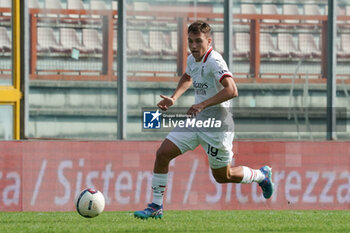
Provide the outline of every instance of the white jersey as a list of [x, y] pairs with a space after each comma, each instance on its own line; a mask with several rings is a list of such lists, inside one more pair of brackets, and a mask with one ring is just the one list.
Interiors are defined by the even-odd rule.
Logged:
[[[195, 118], [201, 120], [214, 119], [219, 120], [223, 123], [219, 129], [211, 128], [191, 128], [187, 127], [181, 128], [177, 128], [168, 134], [167, 139], [171, 140], [180, 150], [182, 154], [189, 150], [194, 150], [199, 144], [202, 145], [208, 156], [210, 167], [214, 169], [224, 167], [231, 163], [233, 154], [232, 149], [232, 143], [234, 135], [234, 125], [231, 113], [229, 110], [230, 105], [230, 101], [228, 100], [217, 105], [209, 107], [200, 112]], [[229, 71], [227, 66], [221, 55], [215, 51], [210, 47], [200, 62], [196, 62], [194, 57], [191, 54], [188, 58], [187, 63], [186, 74], [191, 77], [195, 92], [195, 104], [201, 103], [215, 95], [224, 88], [220, 82], [227, 76], [232, 77], [232, 73]], [[191, 118], [186, 119], [191, 121]]]
[[[210, 47], [205, 54], [200, 62], [196, 62], [194, 57], [191, 55], [189, 55], [187, 62], [186, 74], [191, 76], [194, 88], [195, 94], [195, 104], [200, 103], [212, 97], [224, 88], [220, 82], [226, 77], [232, 77], [232, 73], [229, 71], [226, 63], [223, 59], [221, 55]], [[227, 100], [219, 104], [209, 107], [205, 109], [196, 116], [197, 119], [202, 119], [213, 118], [219, 120], [223, 123], [222, 127], [226, 129], [223, 131], [233, 131], [234, 123], [233, 123], [231, 107], [231, 101]]]
[[[210, 98], [216, 94], [223, 89], [221, 82], [223, 78], [228, 76], [232, 78], [232, 73], [228, 69], [227, 64], [219, 53], [215, 51], [210, 47], [205, 54], [200, 62], [196, 62], [192, 54], [188, 56], [187, 63], [186, 74], [190, 76], [192, 79], [193, 86], [195, 91], [195, 104], [200, 103]], [[230, 100], [220, 103], [220, 107], [230, 107]]]

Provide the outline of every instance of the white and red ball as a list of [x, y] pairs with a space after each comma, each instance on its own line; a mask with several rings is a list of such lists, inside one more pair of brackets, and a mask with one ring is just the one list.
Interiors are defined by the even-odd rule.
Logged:
[[78, 196], [75, 201], [75, 204], [77, 212], [82, 216], [88, 218], [92, 218], [97, 216], [103, 212], [105, 205], [105, 199], [103, 195], [100, 191], [90, 188], [83, 190]]

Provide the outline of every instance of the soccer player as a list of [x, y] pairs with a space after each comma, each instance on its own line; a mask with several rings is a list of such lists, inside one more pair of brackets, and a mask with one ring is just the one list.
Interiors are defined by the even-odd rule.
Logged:
[[[167, 182], [167, 178], [169, 162], [176, 157], [190, 150], [194, 150], [200, 143], [207, 153], [210, 166], [213, 176], [218, 183], [248, 183], [257, 182], [262, 189], [263, 195], [266, 199], [270, 198], [274, 190], [274, 185], [271, 178], [272, 174], [270, 167], [264, 166], [259, 169], [253, 169], [245, 166], [231, 167], [231, 163], [233, 154], [232, 149], [232, 143], [234, 134], [232, 127], [227, 127], [228, 131], [212, 132], [207, 132], [190, 128], [176, 128], [170, 132], [157, 151], [153, 172], [152, 183], [153, 199], [146, 209], [134, 212], [134, 216], [141, 219], [154, 218], [162, 218], [163, 214], [163, 197]], [[230, 109], [230, 99], [238, 96], [237, 88], [225, 61], [220, 54], [213, 50], [211, 46], [211, 28], [208, 23], [201, 21], [197, 21], [188, 26], [188, 42], [191, 53], [188, 57], [186, 71], [182, 76], [175, 91], [171, 97], [161, 95], [162, 100], [156, 105], [162, 110], [166, 110], [173, 105], [178, 98], [193, 84], [195, 95], [195, 104], [190, 107], [187, 114], [194, 117], [200, 116], [203, 112], [204, 116], [219, 112], [230, 117], [224, 117], [226, 122], [228, 118], [228, 126], [233, 125], [232, 117], [227, 109]]]

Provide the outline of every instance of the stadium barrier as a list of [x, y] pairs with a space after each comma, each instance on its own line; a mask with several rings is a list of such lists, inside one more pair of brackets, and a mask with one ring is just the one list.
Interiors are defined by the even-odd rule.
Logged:
[[[106, 142], [70, 141], [20, 141], [16, 142], [1, 142], [0, 147], [0, 211], [74, 211], [74, 200], [79, 191], [87, 187], [95, 187], [104, 193], [106, 200], [106, 211], [122, 210], [131, 211], [144, 208], [146, 203], [151, 201], [151, 176], [155, 153], [161, 141], [110, 141]], [[257, 184], [217, 184], [211, 174], [204, 149], [199, 148], [173, 160], [170, 165], [169, 180], [166, 192], [165, 209], [215, 209], [219, 210], [262, 209], [350, 209], [350, 142], [290, 142], [236, 141], [234, 145], [235, 158], [232, 164], [237, 165], [245, 165], [256, 168], [266, 164], [272, 166], [276, 192], [267, 202], [262, 196], [261, 190]]]
[[[117, 10], [83, 10], [61, 9], [43, 9], [33, 8], [29, 10], [30, 28], [30, 78], [40, 80], [66, 80], [103, 80], [107, 81], [116, 80], [116, 74], [113, 64], [116, 58], [117, 45], [114, 43], [116, 34]], [[309, 61], [313, 64], [320, 63], [321, 71], [314, 73], [298, 72], [297, 77], [301, 78], [307, 76], [313, 77], [310, 82], [325, 83], [326, 63], [327, 15], [284, 15], [262, 14], [234, 14], [233, 26], [244, 27], [244, 32], [249, 35], [248, 49], [243, 59], [249, 69], [244, 72], [233, 73], [239, 82], [289, 82], [293, 76], [293, 72], [288, 73], [279, 71], [273, 72], [267, 72], [261, 69], [261, 63], [272, 63], [278, 61], [294, 62], [303, 59]], [[173, 81], [178, 81], [177, 76], [181, 76], [185, 69], [188, 52], [186, 32], [187, 25], [196, 18], [206, 20], [219, 28], [223, 26], [223, 14], [204, 12], [193, 13], [193, 12], [164, 11], [164, 8], [153, 11], [128, 11], [128, 24], [129, 30], [140, 30], [136, 25], [147, 22], [150, 26], [157, 22], [157, 27], [163, 23], [173, 25], [167, 29], [177, 33], [177, 44], [176, 53], [170, 57], [176, 60], [176, 70], [169, 71], [165, 74], [155, 68], [150, 76], [149, 70], [136, 70], [128, 74], [129, 78], [133, 80], [141, 80], [156, 81], [160, 80]], [[66, 68], [58, 69], [52, 68], [45, 69], [38, 67], [38, 59], [53, 58], [70, 58], [69, 52], [74, 48], [51, 48], [45, 52], [39, 52], [38, 47], [38, 28], [52, 28], [56, 30], [69, 27], [81, 30], [86, 29], [101, 29], [102, 41], [98, 52], [94, 51], [90, 54], [87, 48], [79, 47], [82, 59], [90, 59], [101, 65], [101, 69], [92, 70], [85, 68], [74, 69]], [[289, 32], [292, 27], [295, 33], [310, 34], [320, 38], [316, 51], [305, 53], [305, 51], [293, 51], [283, 55], [279, 49], [266, 47], [268, 42], [261, 43], [264, 34], [284, 34]], [[347, 29], [350, 15], [342, 15], [338, 16], [340, 30]], [[349, 54], [345, 51], [339, 58], [343, 62], [347, 62]], [[9, 13], [11, 9], [5, 8], [0, 8], [0, 12]], [[338, 74], [338, 77], [349, 78], [349, 74]], [[234, 57], [239, 58], [235, 51], [233, 51]], [[91, 18], [90, 15], [101, 16], [96, 18]], [[153, 53], [152, 48], [148, 48], [148, 52]], [[129, 57], [139, 57], [134, 54]], [[127, 52], [132, 52], [130, 47]], [[152, 57], [148, 54], [144, 57]]]

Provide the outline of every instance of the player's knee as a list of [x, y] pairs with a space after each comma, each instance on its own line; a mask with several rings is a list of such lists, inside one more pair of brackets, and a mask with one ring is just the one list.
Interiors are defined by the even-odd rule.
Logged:
[[156, 159], [158, 162], [165, 163], [169, 163], [170, 161], [170, 160], [167, 155], [169, 154], [161, 147], [157, 150], [156, 155]]

